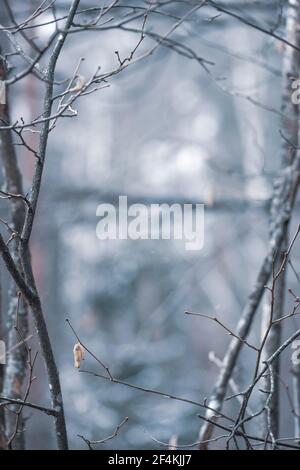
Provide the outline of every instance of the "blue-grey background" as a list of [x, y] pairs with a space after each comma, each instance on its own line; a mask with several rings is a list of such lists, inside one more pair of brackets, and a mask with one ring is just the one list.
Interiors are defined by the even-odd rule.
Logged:
[[[78, 111], [78, 117], [61, 119], [50, 135], [44, 179], [32, 245], [33, 262], [61, 377], [70, 441], [73, 448], [85, 448], [78, 434], [94, 439], [105, 438], [126, 415], [130, 419], [118, 436], [101, 447], [108, 449], [159, 448], [154, 439], [167, 442], [175, 435], [181, 445], [196, 442], [200, 424], [198, 407], [137, 391], [78, 372], [73, 365], [74, 337], [65, 320], [68, 316], [84, 343], [108, 365], [116, 378], [201, 402], [211, 391], [219, 368], [207, 357], [211, 350], [221, 359], [230, 339], [224, 330], [210, 320], [184, 316], [185, 310], [217, 315], [231, 328], [236, 324], [265, 251], [268, 234], [268, 202], [272, 189], [272, 179], [278, 167], [280, 147], [281, 49], [273, 39], [223, 14], [212, 20], [217, 11], [207, 7], [194, 14], [170, 36], [214, 63], [207, 73], [196, 60], [191, 60], [161, 45], [152, 55], [136, 63], [108, 81], [110, 86], [80, 99], [74, 106]], [[201, 252], [185, 251], [184, 243], [171, 241], [99, 241], [96, 237], [96, 208], [100, 202], [117, 202], [119, 195], [126, 195], [136, 202], [205, 202], [205, 246]], [[80, 70], [81, 75], [89, 78], [99, 64], [105, 72], [117, 66], [116, 50], [123, 56], [129, 55], [139, 39], [139, 34], [114, 29], [70, 35], [58, 63], [57, 78], [61, 80], [72, 75], [80, 57], [86, 58]], [[41, 82], [30, 76], [11, 89], [12, 120], [22, 117], [27, 121], [39, 114], [44, 88]], [[279, 1], [228, 2], [232, 8], [269, 29], [280, 21]], [[28, 448], [55, 448], [51, 421], [44, 415], [31, 413], [31, 419], [27, 421]], [[255, 356], [244, 350], [235, 373], [235, 380], [241, 388], [247, 385]], [[32, 391], [32, 399], [46, 404], [49, 399], [41, 356], [38, 361], [38, 379]], [[149, 16], [145, 29], [165, 34], [175, 22], [172, 17]], [[24, 186], [29, 190], [34, 158], [27, 152], [19, 150], [19, 160], [24, 176]], [[281, 431], [283, 436], [292, 432], [292, 416], [283, 402], [286, 412]], [[177, 2], [171, 11], [181, 16], [193, 2]], [[260, 339], [260, 315], [259, 311], [250, 340], [255, 343]], [[88, 356], [82, 369], [102, 372], [98, 364]], [[137, 55], [150, 49], [155, 43], [147, 37], [138, 50]], [[15, 0], [10, 3], [24, 16], [30, 5], [20, 4]], [[40, 28], [41, 40], [51, 34], [51, 26]], [[57, 0], [58, 12], [64, 12], [69, 2]], [[237, 404], [233, 400], [226, 407], [227, 412], [233, 414]], [[93, 6], [102, 2], [82, 1], [82, 6]], [[289, 351], [285, 357], [285, 368], [289, 368]], [[138, 28], [142, 24], [140, 19], [130, 24]], [[279, 26], [278, 33], [284, 34], [284, 23]]]

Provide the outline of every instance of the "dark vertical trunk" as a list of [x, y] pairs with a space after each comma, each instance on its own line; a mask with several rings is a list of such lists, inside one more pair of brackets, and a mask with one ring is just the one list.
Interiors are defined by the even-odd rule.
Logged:
[[[27, 353], [25, 345], [13, 349], [8, 355], [3, 386], [3, 391], [5, 395], [13, 398], [22, 398], [23, 385], [26, 375]], [[12, 349], [21, 339], [26, 337], [28, 330], [28, 311], [25, 303], [21, 300], [18, 316], [18, 332], [15, 327], [18, 298], [18, 292], [15, 283], [11, 281], [8, 298], [8, 307], [5, 320], [7, 335], [7, 350]], [[0, 152], [3, 168], [5, 185], [4, 190], [10, 193], [17, 194], [23, 194], [22, 178], [19, 170], [11, 133], [10, 131], [0, 131]], [[13, 230], [20, 234], [23, 226], [25, 213], [24, 202], [19, 199], [13, 198], [8, 201], [10, 210], [9, 223]], [[5, 428], [7, 440], [14, 434], [16, 423], [16, 416], [14, 412], [19, 408], [15, 405], [11, 405], [6, 414]], [[21, 262], [19, 252], [19, 240], [15, 236], [10, 243], [11, 254], [17, 266], [21, 267]], [[6, 103], [0, 104], [0, 119], [6, 122], [10, 122], [8, 99], [6, 95]], [[12, 444], [16, 449], [21, 449], [25, 447], [24, 432], [18, 432], [16, 435]], [[5, 80], [5, 64], [1, 60], [0, 67], [0, 79]], [[21, 431], [24, 425], [22, 415], [19, 420], [18, 427]]]

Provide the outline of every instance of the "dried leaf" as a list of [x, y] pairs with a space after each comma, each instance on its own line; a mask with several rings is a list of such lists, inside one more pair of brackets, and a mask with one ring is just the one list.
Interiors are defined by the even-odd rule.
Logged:
[[74, 365], [76, 368], [80, 368], [81, 362], [81, 361], [85, 359], [85, 351], [83, 346], [79, 342], [75, 344], [73, 349], [74, 361]]

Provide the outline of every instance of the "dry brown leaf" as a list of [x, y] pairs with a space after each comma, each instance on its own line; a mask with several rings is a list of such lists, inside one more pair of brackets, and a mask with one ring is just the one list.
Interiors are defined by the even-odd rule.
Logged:
[[76, 368], [80, 368], [81, 362], [81, 361], [85, 359], [85, 351], [83, 346], [79, 342], [75, 344], [73, 349], [74, 361], [74, 365]]

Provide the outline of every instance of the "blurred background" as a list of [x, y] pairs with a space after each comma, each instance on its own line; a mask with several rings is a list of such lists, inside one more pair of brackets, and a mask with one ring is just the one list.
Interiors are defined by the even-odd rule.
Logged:
[[[74, 368], [72, 350], [76, 339], [64, 319], [69, 318], [81, 339], [121, 380], [198, 401], [210, 394], [219, 368], [209, 353], [213, 351], [216, 358], [222, 358], [230, 339], [224, 330], [210, 320], [184, 315], [185, 310], [219, 316], [231, 328], [235, 327], [265, 251], [268, 234], [268, 210], [273, 180], [279, 164], [280, 140], [281, 69], [282, 51], [273, 39], [210, 7], [205, 7], [190, 15], [170, 36], [213, 64], [204, 69], [201, 64], [161, 44], [154, 53], [108, 80], [107, 87], [80, 99], [74, 106], [78, 113], [77, 117], [59, 120], [50, 137], [42, 190], [32, 243], [32, 258], [61, 377], [71, 448], [86, 448], [78, 433], [90, 439], [104, 439], [127, 416], [129, 420], [116, 437], [99, 448], [112, 449], [159, 448], [157, 440], [167, 442], [175, 435], [182, 446], [196, 441], [201, 422], [197, 416], [201, 409], [191, 405], [144, 393], [79, 372]], [[130, 203], [205, 203], [205, 242], [202, 251], [186, 251], [184, 242], [165, 240], [98, 240], [96, 236], [96, 208], [102, 201], [117, 205], [119, 195], [127, 195]], [[106, 27], [70, 35], [58, 63], [56, 79], [63, 80], [71, 75], [81, 57], [85, 59], [80, 68], [79, 74], [88, 78], [99, 65], [104, 72], [117, 66], [116, 50], [123, 57], [131, 53], [139, 39], [142, 17], [129, 21], [127, 30]], [[21, 117], [28, 122], [41, 112], [44, 84], [31, 74], [10, 89], [12, 122]], [[226, 6], [268, 29], [275, 28], [278, 34], [285, 35], [281, 0], [243, 1], [226, 1]], [[52, 424], [46, 416], [27, 411], [28, 448], [55, 448]], [[163, 35], [197, 2], [174, 2], [165, 8], [171, 15], [148, 15], [145, 30]], [[32, 400], [47, 404], [49, 399], [41, 356], [38, 360], [38, 379], [32, 391]], [[244, 351], [234, 376], [241, 389], [248, 384], [248, 371], [254, 360], [253, 352]], [[18, 154], [26, 191], [30, 188], [34, 159], [29, 152], [21, 149]], [[34, 0], [24, 3], [14, 0], [9, 3], [21, 19], [39, 4]], [[51, 13], [43, 17], [45, 25], [40, 27], [40, 42], [52, 34]], [[87, 357], [81, 369], [103, 373], [92, 357]], [[113, 12], [113, 22], [130, 11], [129, 2], [121, 1], [122, 8]], [[147, 35], [136, 54], [147, 52], [156, 43]], [[255, 343], [259, 340], [260, 318], [259, 311], [250, 341]], [[69, 1], [56, 0], [57, 15], [66, 13]], [[282, 423], [282, 435], [292, 430], [291, 416]], [[105, 2], [82, 0], [81, 8], [93, 7]], [[232, 401], [225, 406], [229, 414], [238, 404]], [[1, 22], [9, 21], [3, 10]], [[36, 136], [31, 134], [31, 145], [36, 143]], [[135, 1], [133, 7], [148, 3]], [[87, 12], [80, 20], [91, 18]], [[7, 276], [1, 266], [4, 283]]]

